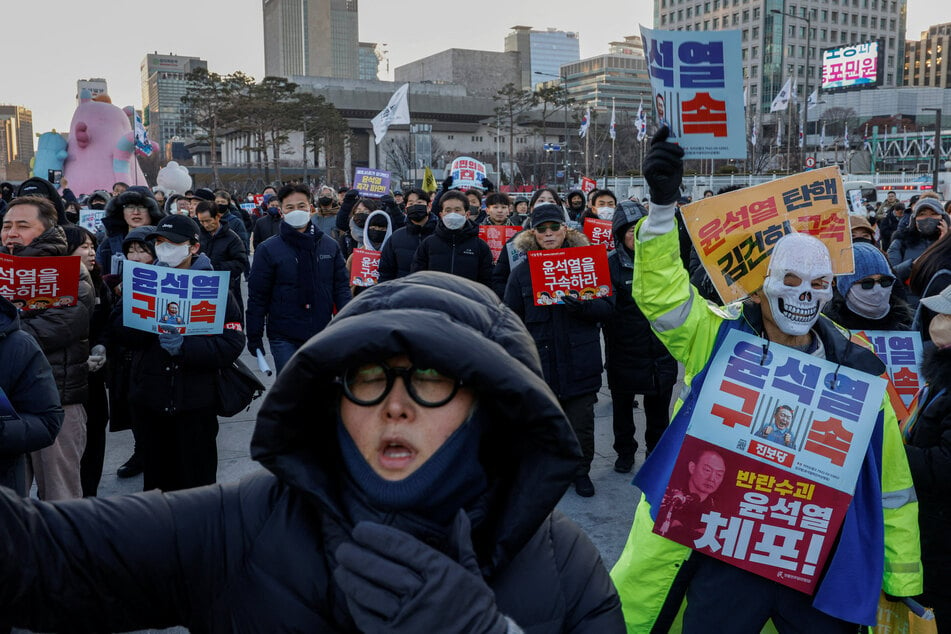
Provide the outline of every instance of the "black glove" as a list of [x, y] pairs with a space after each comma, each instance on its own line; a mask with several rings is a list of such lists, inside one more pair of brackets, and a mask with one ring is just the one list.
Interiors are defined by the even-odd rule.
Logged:
[[483, 189], [487, 192], [495, 192], [495, 187], [494, 183], [487, 178], [483, 178], [481, 182]]
[[395, 198], [389, 194], [385, 194], [380, 198], [380, 202], [385, 205], [395, 205], [396, 203]]
[[650, 190], [650, 199], [653, 204], [666, 205], [674, 203], [679, 199], [683, 173], [683, 162], [684, 150], [678, 145], [668, 142], [669, 129], [663, 125], [652, 138], [650, 150], [643, 161], [642, 170]]
[[571, 313], [580, 314], [585, 312], [588, 307], [588, 302], [565, 294], [561, 299], [567, 311]]
[[419, 632], [424, 633], [449, 632], [485, 634], [505, 634], [508, 621], [498, 610], [493, 592], [486, 584], [479, 572], [472, 546], [468, 516], [460, 510], [450, 530], [450, 548], [455, 560], [430, 547], [409, 534], [394, 528], [370, 522], [359, 522], [352, 532], [353, 541], [342, 544], [335, 552], [338, 566], [332, 575], [344, 594], [351, 614], [359, 630], [367, 632]]
[[357, 189], [348, 190], [344, 196], [343, 202], [347, 202], [354, 203], [360, 198], [360, 193]]
[[448, 191], [448, 190], [452, 189], [452, 185], [454, 180], [452, 175], [448, 175], [442, 183], [442, 187], [444, 191]]
[[265, 353], [263, 345], [263, 338], [259, 336], [250, 336], [250, 334], [247, 338], [247, 348], [249, 352], [253, 356], [257, 357], [257, 351], [261, 351], [262, 355]]

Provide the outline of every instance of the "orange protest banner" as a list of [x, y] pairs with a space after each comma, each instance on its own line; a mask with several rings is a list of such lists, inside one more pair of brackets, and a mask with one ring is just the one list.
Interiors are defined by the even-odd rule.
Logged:
[[854, 271], [851, 236], [846, 198], [838, 167], [830, 167], [800, 174], [701, 200], [683, 207], [682, 212], [688, 232], [708, 274], [722, 299], [727, 303], [743, 299], [761, 287], [766, 277], [768, 263], [772, 248], [783, 235], [794, 231], [810, 234], [824, 242], [829, 249], [835, 275]]

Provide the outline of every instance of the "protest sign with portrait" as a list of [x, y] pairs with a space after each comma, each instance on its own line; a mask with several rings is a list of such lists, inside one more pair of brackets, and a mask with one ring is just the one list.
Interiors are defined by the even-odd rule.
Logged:
[[186, 336], [192, 335], [219, 334], [223, 332], [227, 307], [230, 273], [226, 271], [194, 271], [149, 265], [127, 260], [123, 267], [123, 326], [154, 333], [173, 329]]

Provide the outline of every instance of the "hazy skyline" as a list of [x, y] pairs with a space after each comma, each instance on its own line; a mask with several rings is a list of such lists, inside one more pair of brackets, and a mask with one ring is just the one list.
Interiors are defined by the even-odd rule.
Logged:
[[[261, 0], [190, 2], [184, 0], [138, 3], [146, 12], [123, 0], [87, 0], [83, 2], [54, 2], [49, 14], [37, 12], [34, 5], [15, 3], [5, 9], [3, 49], [7, 59], [0, 88], [0, 103], [22, 105], [33, 111], [34, 132], [67, 131], [75, 106], [76, 79], [105, 77], [113, 103], [120, 107], [131, 105], [142, 108], [139, 64], [147, 53], [156, 52], [200, 57], [207, 60], [210, 70], [224, 74], [240, 70], [260, 80], [263, 76], [263, 34]], [[380, 76], [391, 80], [393, 68], [452, 47], [502, 51], [505, 36], [513, 25], [527, 25], [537, 29], [553, 28], [579, 32], [582, 59], [607, 52], [608, 43], [639, 32], [638, 24], [651, 25], [653, 3], [647, 0], [601, 0], [588, 4], [531, 0], [514, 3], [497, 0], [484, 0], [469, 17], [429, 0], [403, 0], [398, 3], [381, 0], [360, 0], [359, 28], [361, 41], [387, 43], [391, 72]], [[931, 25], [951, 21], [951, 5], [912, 0], [908, 4], [907, 34], [914, 39]]]

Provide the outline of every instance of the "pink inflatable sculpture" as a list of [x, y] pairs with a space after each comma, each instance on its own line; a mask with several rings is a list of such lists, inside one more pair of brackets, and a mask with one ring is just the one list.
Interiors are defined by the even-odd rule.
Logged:
[[80, 101], [71, 121], [64, 172], [70, 188], [77, 194], [89, 194], [96, 190], [111, 191], [113, 184], [120, 181], [133, 185], [149, 185], [135, 157], [135, 147], [134, 136], [128, 115], [123, 110], [98, 96], [96, 100], [91, 99], [88, 90], [82, 90]]

